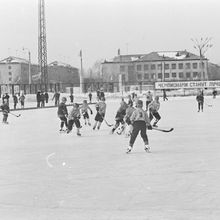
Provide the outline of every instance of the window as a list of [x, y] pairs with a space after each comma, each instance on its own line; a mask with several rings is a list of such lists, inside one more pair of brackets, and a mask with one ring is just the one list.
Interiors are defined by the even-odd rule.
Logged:
[[200, 63], [199, 64], [200, 69], [201, 67], [204, 68], [204, 62]]
[[165, 70], [169, 69], [169, 64], [165, 64], [164, 66]]
[[176, 69], [176, 64], [174, 62], [171, 66], [172, 69]]
[[128, 66], [128, 71], [134, 71], [134, 66]]
[[142, 74], [137, 74], [137, 76], [138, 80], [142, 80]]
[[155, 70], [156, 68], [155, 64], [151, 64], [151, 70]]
[[157, 67], [160, 71], [162, 68], [162, 64], [158, 64]]
[[148, 70], [149, 69], [148, 64], [144, 64], [144, 70]]
[[12, 74], [11, 72], [8, 73], [10, 77]]
[[142, 66], [141, 65], [137, 65], [137, 71], [141, 71], [142, 70]]
[[179, 63], [178, 65], [179, 69], [183, 69], [183, 63]]
[[179, 78], [183, 78], [184, 77], [183, 72], [179, 72]]
[[11, 66], [8, 66], [8, 69], [11, 69]]
[[12, 78], [10, 76], [9, 79], [10, 83], [12, 80]]
[[176, 72], [173, 72], [172, 75], [173, 78], [176, 78]]
[[162, 73], [158, 73], [158, 79], [162, 79]]
[[122, 81], [125, 81], [125, 74], [122, 74]]
[[153, 73], [151, 75], [151, 79], [155, 79], [155, 75], [157, 74]]
[[120, 71], [123, 72], [125, 71], [125, 66], [120, 66]]
[[144, 79], [149, 79], [149, 74], [145, 73], [144, 75]]
[[198, 67], [198, 63], [193, 63], [193, 69], [197, 69]]
[[186, 65], [185, 63], [186, 69], [190, 69], [191, 68], [191, 64], [190, 63], [186, 63]]
[[165, 73], [164, 76], [165, 78], [169, 78], [169, 73]]
[[186, 78], [191, 78], [191, 73], [190, 72], [186, 72]]
[[198, 77], [198, 72], [193, 72], [193, 76], [194, 78]]

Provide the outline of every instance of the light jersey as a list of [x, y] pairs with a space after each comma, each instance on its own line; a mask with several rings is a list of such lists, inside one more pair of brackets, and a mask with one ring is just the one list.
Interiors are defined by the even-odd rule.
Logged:
[[80, 112], [79, 108], [77, 108], [73, 107], [70, 112], [68, 116], [68, 119], [71, 120], [75, 118], [80, 117]]
[[145, 111], [141, 108], [137, 108], [132, 114], [130, 119], [132, 122], [139, 121], [146, 121], [144, 122], [149, 123], [149, 119], [146, 111]]
[[149, 104], [149, 109], [154, 111], [158, 111], [160, 107], [160, 102], [156, 102], [155, 100], [153, 101]]
[[91, 110], [91, 108], [87, 105], [85, 105], [83, 104], [80, 109], [81, 109], [82, 114], [83, 114], [89, 111], [88, 110], [92, 111]]
[[105, 114], [106, 108], [106, 103], [101, 101], [96, 104], [96, 108], [100, 109], [97, 111], [101, 114]]
[[126, 113], [125, 118], [130, 118], [132, 114], [135, 110], [135, 108], [133, 107], [129, 107], [126, 109]]

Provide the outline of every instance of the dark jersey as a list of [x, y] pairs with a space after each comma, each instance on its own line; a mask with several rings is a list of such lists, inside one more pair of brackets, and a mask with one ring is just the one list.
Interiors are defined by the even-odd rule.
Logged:
[[58, 107], [58, 109], [57, 113], [59, 117], [61, 117], [67, 115], [68, 113], [66, 105], [64, 103], [60, 103]]

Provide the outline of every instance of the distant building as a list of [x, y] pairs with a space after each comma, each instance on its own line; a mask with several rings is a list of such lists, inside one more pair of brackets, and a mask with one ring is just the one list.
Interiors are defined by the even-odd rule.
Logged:
[[208, 70], [208, 61], [206, 58], [202, 58], [185, 50], [183, 51], [176, 51], [152, 52], [148, 54], [122, 55], [115, 56], [111, 61], [104, 61], [101, 66], [101, 70], [104, 82], [111, 82], [118, 81], [121, 77], [122, 82], [128, 85], [136, 84], [140, 84], [145, 85], [152, 84], [159, 81], [176, 81], [207, 80], [209, 79]]
[[[7, 58], [0, 61], [0, 84], [28, 84], [29, 82], [29, 61], [21, 58], [11, 56]], [[56, 61], [51, 63], [48, 66], [48, 79], [49, 83], [73, 84], [76, 86], [78, 85], [79, 87], [79, 70], [76, 68], [71, 66], [71, 65]], [[36, 64], [31, 64], [31, 72], [32, 84], [36, 84], [40, 83], [40, 75], [38, 71], [38, 65]]]

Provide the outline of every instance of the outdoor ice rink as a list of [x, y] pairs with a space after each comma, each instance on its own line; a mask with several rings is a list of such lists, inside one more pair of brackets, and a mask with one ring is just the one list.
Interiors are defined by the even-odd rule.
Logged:
[[[160, 98], [161, 106], [160, 113], [162, 118], [158, 125], [162, 127], [174, 127], [174, 132], [164, 133], [157, 131], [147, 131], [152, 153], [146, 153], [140, 135], [136, 140], [133, 151], [129, 154], [125, 153], [129, 139], [116, 134], [110, 135], [110, 128], [103, 123], [100, 131], [93, 131], [91, 127], [85, 126], [81, 129], [82, 137], [77, 137], [75, 129], [69, 134], [60, 134], [58, 130], [60, 122], [56, 115], [57, 108], [12, 112], [23, 114], [18, 118], [9, 115], [9, 125], [0, 124], [0, 177], [0, 219], [5, 220], [134, 220], [205, 220], [220, 219], [220, 115], [220, 96], [215, 99], [205, 96], [204, 112], [198, 113], [195, 97], [170, 98], [169, 101], [164, 102]], [[107, 107], [106, 120], [110, 123], [114, 123], [115, 114], [121, 100], [107, 100]], [[94, 123], [95, 106], [92, 106], [93, 114], [91, 118], [92, 124]], [[212, 108], [206, 105], [212, 103]]]

